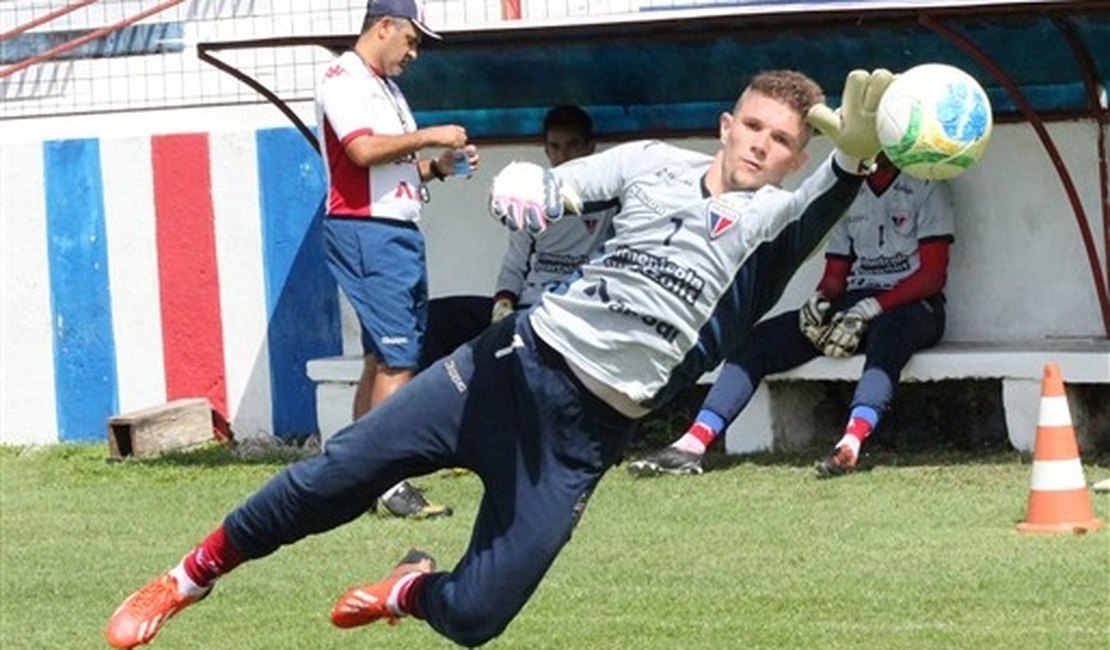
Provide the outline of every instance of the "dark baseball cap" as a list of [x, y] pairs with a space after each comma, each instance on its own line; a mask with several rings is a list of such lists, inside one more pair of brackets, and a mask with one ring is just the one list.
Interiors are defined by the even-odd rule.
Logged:
[[429, 28], [423, 21], [423, 14], [422, 7], [418, 5], [417, 0], [368, 0], [366, 15], [398, 17], [408, 19], [425, 35], [436, 40], [442, 40], [441, 36]]

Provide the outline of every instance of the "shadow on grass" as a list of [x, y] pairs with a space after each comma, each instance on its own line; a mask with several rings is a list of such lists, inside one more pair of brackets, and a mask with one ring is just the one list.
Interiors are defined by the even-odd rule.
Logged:
[[[996, 464], [1031, 463], [1030, 456], [1011, 447], [1000, 408], [998, 386], [988, 382], [949, 382], [938, 395], [938, 387], [904, 386], [892, 409], [865, 446], [858, 471], [866, 472], [875, 467], [949, 466], [967, 464]], [[720, 439], [703, 463], [707, 471], [730, 469], [743, 464], [811, 468], [817, 460], [829, 454], [836, 439], [831, 431], [840, 431], [852, 397], [850, 382], [832, 382], [827, 386], [828, 396], [819, 406], [823, 419], [811, 445], [797, 450], [736, 455], [725, 455]], [[319, 453], [315, 437], [292, 439], [243, 440], [234, 451], [216, 444], [190, 451], [170, 453], [154, 459], [126, 462], [172, 465], [197, 465], [215, 467], [244, 464], [283, 465]], [[641, 421], [624, 455], [625, 463], [665, 446], [681, 435], [695, 418], [709, 387], [697, 384], [688, 388], [669, 404]], [[1082, 450], [1081, 457], [1085, 465], [1110, 470], [1110, 438], [1104, 433], [1090, 434], [1099, 430], [1106, 417], [1100, 415], [1076, 422], [1077, 432], [1085, 429], [1096, 448]], [[1102, 399], [1087, 400], [1101, 405]]]
[[[1031, 463], [1031, 454], [1015, 450], [1009, 441], [998, 382], [969, 381], [913, 384], [900, 387], [898, 397], [864, 448], [858, 471], [868, 471], [875, 467], [905, 467], [938, 465]], [[806, 447], [787, 451], [734, 455], [725, 455], [721, 439], [712, 447], [703, 464], [707, 471], [726, 470], [744, 464], [811, 468], [815, 462], [831, 453], [851, 406], [854, 386], [853, 382], [823, 382], [824, 397], [812, 406], [815, 431]], [[683, 434], [694, 419], [708, 390], [706, 386], [693, 386], [663, 408], [643, 420], [625, 455], [626, 462], [635, 459], [669, 444]], [[1110, 470], [1110, 433], [1103, 425], [1110, 417], [1110, 400], [1093, 393], [1081, 400], [1087, 408], [1076, 409], [1075, 425], [1084, 465]], [[1087, 395], [1078, 387], [1076, 394]]]
[[[975, 449], [961, 448], [939, 445], [932, 448], [901, 449], [876, 445], [869, 451], [865, 446], [857, 472], [866, 472], [876, 467], [904, 467], [971, 465], [1008, 465], [1018, 463], [1031, 464], [1032, 460], [1030, 455], [1016, 450], [1008, 445], [999, 444]], [[832, 451], [828, 447], [811, 447], [803, 450], [786, 452], [765, 452], [737, 455], [729, 455], [715, 449], [707, 455], [704, 464], [705, 471], [723, 471], [746, 464], [808, 468]], [[1093, 451], [1081, 455], [1084, 465], [1110, 470], [1110, 453], [1102, 451]]]
[[123, 463], [135, 463], [150, 466], [187, 466], [218, 467], [245, 465], [262, 465], [277, 466], [286, 465], [319, 454], [319, 446], [313, 437], [302, 440], [286, 440], [273, 438], [260, 440], [250, 439], [231, 445], [213, 442], [193, 449], [168, 452], [156, 457], [146, 458], [128, 458], [112, 461]]

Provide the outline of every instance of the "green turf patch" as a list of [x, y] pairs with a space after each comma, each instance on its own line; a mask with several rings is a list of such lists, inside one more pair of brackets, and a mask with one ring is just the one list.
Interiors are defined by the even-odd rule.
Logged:
[[[572, 540], [522, 614], [490, 648], [633, 648], [637, 650], [691, 648], [1106, 648], [1110, 633], [1110, 529], [1082, 536], [1033, 537], [1016, 534], [1014, 524], [1025, 516], [1030, 461], [1017, 453], [942, 452], [867, 456], [868, 471], [832, 481], [814, 480], [806, 454], [713, 458], [712, 471], [698, 477], [634, 480], [619, 466], [603, 481]], [[39, 449], [0, 448], [3, 573], [0, 606], [0, 646], [11, 649], [103, 647], [103, 625], [119, 601], [146, 580], [169, 566], [287, 461], [282, 455], [240, 462], [218, 447], [146, 462], [109, 463], [105, 446], [61, 446]], [[465, 549], [482, 486], [475, 476], [418, 478], [431, 499], [455, 507], [452, 519], [412, 522], [366, 517], [245, 566], [223, 580], [211, 597], [169, 624], [153, 648], [315, 649], [363, 647], [452, 648], [417, 620], [344, 632], [330, 626], [327, 615], [335, 598], [350, 584], [379, 578], [410, 545], [425, 547], [449, 568]], [[1088, 481], [1110, 477], [1110, 457], [1084, 458]], [[1110, 495], [1091, 495], [1097, 516], [1110, 518]]]

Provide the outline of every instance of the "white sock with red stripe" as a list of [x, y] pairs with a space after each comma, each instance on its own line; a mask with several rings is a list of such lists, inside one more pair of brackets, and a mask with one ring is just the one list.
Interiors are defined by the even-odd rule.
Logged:
[[184, 560], [168, 572], [169, 574], [176, 579], [178, 593], [186, 597], [197, 598], [205, 594], [211, 587], [202, 587], [192, 580], [185, 569], [185, 563]]
[[848, 446], [854, 455], [858, 458], [863, 443], [872, 432], [878, 421], [878, 414], [875, 409], [865, 406], [856, 406], [852, 411], [843, 436], [834, 447]]
[[852, 452], [855, 457], [859, 457], [862, 441], [855, 434], [845, 433], [843, 437], [837, 442], [834, 448], [837, 449], [843, 446], [847, 446]]
[[709, 425], [699, 420], [694, 422], [685, 434], [672, 444], [672, 446], [683, 451], [700, 455], [704, 455], [710, 445], [717, 436], [717, 432], [712, 429]]
[[401, 577], [392, 587], [387, 598], [387, 606], [392, 613], [396, 616], [404, 616], [409, 613], [408, 609], [405, 605], [410, 587], [417, 578], [428, 575], [422, 572], [412, 572]]

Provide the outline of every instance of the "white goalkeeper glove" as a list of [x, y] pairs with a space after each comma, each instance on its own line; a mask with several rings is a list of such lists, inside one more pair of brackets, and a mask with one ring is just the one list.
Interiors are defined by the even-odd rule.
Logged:
[[827, 357], [844, 358], [854, 355], [867, 328], [869, 321], [881, 313], [883, 309], [875, 298], [868, 297], [861, 300], [848, 309], [834, 315], [827, 329], [818, 346]]
[[835, 111], [824, 104], [814, 105], [807, 114], [807, 122], [828, 137], [836, 147], [837, 164], [850, 173], [861, 174], [870, 171], [875, 157], [881, 149], [876, 129], [876, 113], [879, 102], [894, 76], [889, 70], [877, 69], [872, 72], [857, 69], [850, 72], [846, 79], [841, 99], [841, 107]]
[[821, 340], [827, 329], [825, 324], [826, 316], [831, 304], [829, 300], [820, 293], [815, 293], [799, 310], [799, 327], [804, 336], [820, 349]]
[[496, 175], [492, 184], [489, 209], [492, 216], [513, 231], [526, 230], [534, 235], [543, 232], [550, 223], [562, 217], [565, 210], [581, 215], [582, 201], [574, 189], [560, 183], [551, 170], [532, 163], [522, 162], [512, 162]]
[[515, 305], [509, 298], [500, 298], [494, 302], [491, 312], [491, 316], [490, 323], [495, 323], [503, 319], [512, 314], [515, 310]]

